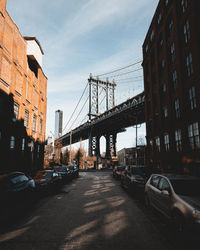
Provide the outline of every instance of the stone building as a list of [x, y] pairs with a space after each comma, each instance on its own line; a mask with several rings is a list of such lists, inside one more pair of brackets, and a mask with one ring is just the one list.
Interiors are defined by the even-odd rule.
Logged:
[[144, 78], [145, 100], [145, 114], [147, 134], [148, 153], [149, 163], [163, 171], [183, 172], [188, 171], [193, 174], [200, 174], [200, 137], [199, 133], [200, 123], [200, 59], [200, 28], [199, 24], [200, 0], [160, 0], [147, 33], [143, 46], [143, 60]]
[[2, 164], [0, 164], [0, 171], [9, 170], [21, 170], [29, 172], [35, 169], [41, 168], [43, 164], [43, 157], [45, 137], [46, 120], [47, 90], [47, 78], [42, 69], [42, 64], [43, 50], [37, 38], [33, 37], [23, 37], [18, 28], [11, 18], [6, 10], [6, 0], [0, 0], [0, 151]]

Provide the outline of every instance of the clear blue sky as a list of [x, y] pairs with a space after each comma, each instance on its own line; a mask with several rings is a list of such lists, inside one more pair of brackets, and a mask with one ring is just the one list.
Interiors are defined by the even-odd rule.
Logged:
[[[90, 73], [95, 75], [128, 65], [137, 61], [142, 60], [142, 44], [159, 0], [59, 0], [55, 1], [51, 0], [7, 0], [7, 10], [19, 28], [23, 36], [36, 36], [40, 42], [44, 51], [43, 64], [43, 69], [48, 79], [48, 86], [47, 125], [46, 134], [51, 135], [50, 131], [54, 132], [54, 128], [55, 110], [60, 109], [64, 111], [64, 125], [65, 125], [77, 103], [87, 82], [87, 79]], [[143, 86], [142, 82], [129, 82], [124, 84], [122, 88], [116, 89], [117, 103], [130, 97], [137, 93]], [[134, 136], [136, 131], [130, 127], [127, 132], [119, 135], [118, 140], [117, 149], [134, 146], [135, 141]], [[84, 112], [80, 118], [73, 126], [77, 126], [86, 115], [87, 109], [85, 108]], [[143, 125], [138, 134], [145, 134]], [[134, 76], [141, 75], [142, 70], [141, 72]], [[65, 131], [69, 129], [70, 123]], [[86, 99], [85, 95], [82, 102]]]

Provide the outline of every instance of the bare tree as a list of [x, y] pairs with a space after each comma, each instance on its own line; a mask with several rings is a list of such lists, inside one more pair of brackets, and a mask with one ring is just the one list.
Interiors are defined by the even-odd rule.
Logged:
[[63, 159], [62, 160], [63, 164], [68, 165], [69, 163], [70, 153], [68, 149], [67, 147], [63, 153]]
[[144, 135], [139, 135], [137, 138], [137, 144], [138, 146], [142, 146], [146, 145], [146, 140]]

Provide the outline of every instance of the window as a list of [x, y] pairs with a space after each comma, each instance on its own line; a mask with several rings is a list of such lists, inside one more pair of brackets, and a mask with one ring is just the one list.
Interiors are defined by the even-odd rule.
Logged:
[[162, 19], [162, 17], [161, 13], [159, 13], [157, 21], [157, 22], [159, 25]]
[[15, 102], [14, 103], [14, 113], [16, 120], [18, 119], [19, 115], [19, 104]]
[[189, 98], [191, 110], [195, 109], [196, 107], [196, 98], [195, 91], [195, 87], [194, 86], [190, 88], [189, 91]]
[[10, 138], [10, 149], [14, 149], [15, 145], [15, 138], [16, 137], [12, 136]]
[[163, 108], [163, 114], [164, 118], [167, 118], [168, 116], [168, 110], [166, 106]]
[[165, 93], [166, 91], [166, 84], [164, 82], [162, 85], [162, 92]]
[[33, 129], [32, 127], [33, 132], [36, 132], [36, 130], [37, 118], [35, 114], [33, 116]]
[[173, 24], [174, 26], [173, 21], [173, 19], [171, 19], [169, 20], [168, 29], [168, 36], [170, 36], [173, 30]]
[[182, 147], [181, 136], [181, 130], [179, 129], [177, 130], [175, 130], [175, 139], [176, 151], [178, 152], [182, 151]]
[[175, 116], [177, 119], [180, 118], [180, 110], [179, 101], [177, 98], [174, 102], [175, 114]]
[[187, 0], [181, 0], [181, 4], [182, 12], [184, 13], [187, 7]]
[[190, 124], [188, 127], [188, 131], [189, 143], [192, 150], [193, 148], [193, 150], [197, 148], [199, 149], [200, 147], [199, 132], [198, 122], [197, 122]]
[[186, 65], [187, 75], [188, 77], [192, 75], [193, 71], [193, 67], [192, 56], [191, 51], [188, 55], [187, 54], [185, 58], [186, 60]]
[[178, 84], [177, 73], [175, 69], [172, 73], [173, 89], [174, 88], [175, 90], [178, 86]]
[[160, 176], [152, 176], [151, 181], [150, 180], [151, 185], [154, 185], [152, 186], [157, 187], [160, 179]]
[[162, 59], [161, 64], [162, 69], [164, 69], [165, 63], [164, 59]]
[[149, 46], [148, 48], [148, 43], [145, 47], [145, 52], [147, 53]]
[[150, 36], [150, 40], [152, 41], [154, 37], [155, 32], [153, 31], [155, 30], [152, 30]]
[[149, 139], [149, 143], [152, 148], [153, 146], [153, 139]]
[[26, 150], [25, 149], [25, 138], [22, 138], [22, 151]]
[[169, 151], [169, 134], [167, 133], [164, 134], [164, 138], [165, 150], [168, 151]]
[[171, 57], [171, 61], [174, 61], [175, 59], [175, 48], [174, 41], [171, 45], [170, 49]]
[[29, 122], [29, 111], [27, 110], [25, 110], [24, 122], [24, 126], [27, 128], [28, 128]]
[[39, 130], [39, 134], [42, 135], [42, 130], [43, 120], [40, 119], [40, 125]]
[[164, 190], [168, 191], [169, 193], [171, 190], [169, 183], [165, 178], [161, 178], [160, 182], [159, 183], [159, 190], [163, 191]]
[[155, 141], [156, 147], [158, 151], [159, 153], [160, 151], [160, 138], [159, 137], [155, 137]]
[[183, 27], [183, 30], [185, 43], [189, 43], [188, 42], [190, 39], [190, 30], [189, 21], [187, 20]]
[[159, 52], [162, 48], [163, 44], [163, 40], [162, 33], [160, 33], [157, 45], [158, 47]]

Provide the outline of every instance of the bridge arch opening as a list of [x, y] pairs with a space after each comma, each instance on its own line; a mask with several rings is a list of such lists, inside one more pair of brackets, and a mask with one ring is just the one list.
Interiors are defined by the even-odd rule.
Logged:
[[106, 140], [105, 136], [101, 136], [99, 140], [99, 144], [100, 154], [102, 157], [105, 157], [106, 147]]

